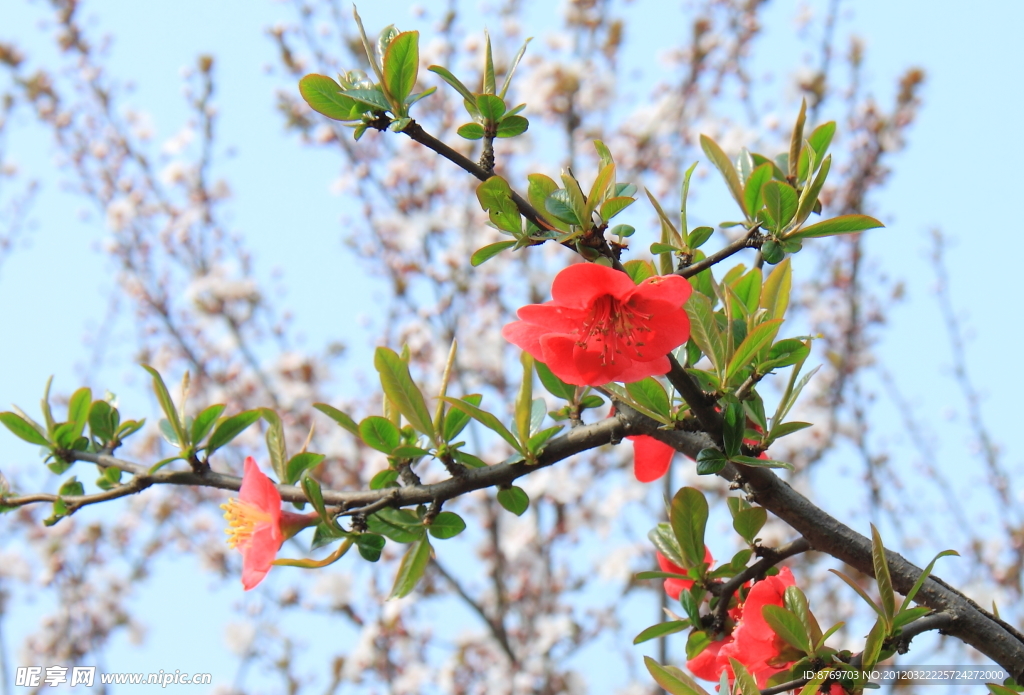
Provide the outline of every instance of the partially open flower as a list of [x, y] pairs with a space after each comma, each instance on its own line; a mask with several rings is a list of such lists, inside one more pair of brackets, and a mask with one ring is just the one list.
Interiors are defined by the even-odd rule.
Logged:
[[315, 513], [297, 514], [281, 510], [281, 498], [274, 483], [259, 470], [254, 458], [247, 457], [244, 464], [243, 479], [238, 498], [233, 498], [221, 506], [225, 511], [229, 546], [240, 551], [243, 558], [242, 584], [247, 591], [259, 584], [269, 571], [283, 542], [302, 529], [317, 523], [318, 517]]
[[676, 275], [650, 277], [637, 286], [627, 274], [597, 264], [581, 263], [562, 269], [552, 284], [552, 301], [543, 304], [523, 306], [517, 314], [521, 320], [506, 325], [502, 333], [505, 338], [547, 365], [555, 375], [570, 384], [595, 386], [614, 381], [629, 382], [668, 372], [670, 367], [667, 354], [690, 338], [689, 320], [683, 306], [693, 290], [688, 281]]

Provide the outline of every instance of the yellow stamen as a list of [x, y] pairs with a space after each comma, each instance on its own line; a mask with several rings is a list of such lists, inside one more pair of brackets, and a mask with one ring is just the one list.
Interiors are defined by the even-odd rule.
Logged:
[[601, 349], [602, 365], [615, 364], [617, 354], [623, 354], [622, 346], [633, 349], [637, 356], [642, 356], [641, 348], [645, 344], [640, 334], [652, 331], [645, 323], [653, 316], [634, 311], [610, 295], [605, 295], [595, 301], [587, 318], [584, 322], [577, 345], [585, 348], [592, 339], [597, 338], [602, 342]]
[[271, 515], [254, 505], [231, 497], [227, 503], [220, 505], [225, 511], [224, 517], [228, 522], [228, 528], [224, 531], [229, 535], [228, 544], [230, 548], [244, 547], [248, 545], [259, 524], [267, 524], [273, 521]]

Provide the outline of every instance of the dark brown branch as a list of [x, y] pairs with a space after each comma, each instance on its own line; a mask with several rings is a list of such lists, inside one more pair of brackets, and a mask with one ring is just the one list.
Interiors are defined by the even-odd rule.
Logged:
[[898, 654], [905, 654], [909, 649], [910, 643], [914, 637], [927, 631], [935, 630], [944, 631], [953, 624], [956, 616], [947, 612], [940, 612], [924, 616], [904, 627], [897, 638], [894, 645]]
[[688, 405], [705, 431], [709, 433], [716, 441], [721, 439], [722, 427], [722, 419], [720, 413], [714, 408], [717, 400], [713, 395], [702, 391], [696, 381], [686, 372], [671, 353], [668, 357], [670, 364], [670, 372], [666, 375], [668, 380]]
[[686, 278], [691, 277], [709, 268], [746, 248], [759, 248], [763, 242], [763, 238], [759, 231], [759, 227], [755, 225], [744, 235], [713, 254], [698, 262], [677, 270], [676, 274]]

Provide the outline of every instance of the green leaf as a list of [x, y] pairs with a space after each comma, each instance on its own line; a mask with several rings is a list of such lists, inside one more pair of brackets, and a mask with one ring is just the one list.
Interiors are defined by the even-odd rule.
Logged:
[[11, 412], [2, 412], [0, 415], [0, 421], [16, 436], [27, 442], [41, 446], [51, 446], [45, 437], [18, 414]]
[[405, 597], [412, 592], [425, 570], [431, 555], [431, 547], [428, 540], [424, 537], [411, 545], [401, 560], [395, 580], [389, 599]]
[[780, 232], [792, 219], [797, 210], [798, 198], [796, 191], [788, 183], [772, 180], [764, 184], [762, 191], [765, 206], [773, 223], [770, 228], [773, 232]]
[[593, 225], [583, 193], [579, 183], [572, 175], [567, 172], [563, 171], [561, 177], [569, 206], [572, 211], [578, 220], [578, 224], [585, 230], [589, 230]]
[[383, 112], [390, 111], [392, 107], [382, 92], [378, 88], [372, 89], [361, 89], [343, 90], [341, 94], [356, 101], [364, 105], [364, 111], [371, 110], [378, 112]]
[[891, 629], [892, 621], [895, 614], [895, 597], [888, 565], [885, 555], [884, 545], [876, 527], [871, 523], [872, 541], [872, 560], [875, 577], [881, 600], [883, 615], [885, 619], [887, 633]]
[[473, 253], [470, 260], [473, 267], [477, 267], [506, 249], [516, 245], [517, 241], [501, 241], [485, 246]]
[[333, 79], [327, 76], [316, 74], [308, 74], [299, 81], [299, 91], [305, 102], [315, 111], [331, 119], [341, 121], [348, 121], [359, 120], [364, 108], [351, 98], [343, 95], [341, 88]]
[[661, 383], [652, 377], [648, 377], [640, 381], [630, 383], [625, 385], [626, 390], [636, 403], [652, 411], [665, 417], [670, 417], [670, 405], [667, 393]]
[[330, 526], [332, 522], [327, 513], [323, 498], [321, 486], [319, 482], [307, 474], [301, 478], [301, 486], [306, 497], [324, 523]]
[[667, 621], [647, 628], [637, 635], [633, 642], [634, 645], [671, 634], [677, 633], [689, 627], [691, 623], [689, 620], [678, 620], [676, 621]]
[[391, 40], [383, 56], [383, 72], [388, 91], [398, 104], [403, 104], [407, 96], [411, 93], [417, 79], [419, 64], [418, 39], [419, 31], [410, 31], [400, 33]]
[[193, 445], [199, 445], [206, 436], [212, 429], [217, 420], [221, 415], [226, 406], [223, 404], [217, 404], [208, 407], [201, 411], [196, 417], [192, 424], [191, 431], [191, 441]]
[[[546, 203], [548, 197], [558, 189], [558, 184], [548, 176], [541, 174], [530, 174], [528, 177], [529, 185], [528, 183], [527, 197], [532, 207], [543, 215], [547, 212]], [[564, 231], [568, 231], [568, 226], [560, 221], [558, 223], [552, 222], [552, 226]], [[551, 222], [551, 218], [545, 214], [545, 219]]]
[[283, 480], [287, 484], [293, 484], [298, 481], [304, 472], [313, 468], [325, 459], [325, 455], [311, 452], [301, 452], [293, 456], [288, 462], [286, 468], [286, 475]]
[[567, 224], [576, 225], [580, 225], [580, 220], [573, 208], [570, 193], [563, 189], [557, 189], [550, 194], [544, 202], [542, 209], [557, 219]]
[[798, 227], [806, 220], [813, 210], [818, 199], [818, 196], [824, 184], [830, 169], [831, 161], [831, 154], [825, 158], [820, 169], [813, 182], [803, 190], [799, 199], [797, 211], [793, 221], [795, 226]]
[[746, 415], [743, 406], [737, 402], [731, 402], [726, 405], [723, 415], [723, 439], [726, 456], [731, 459], [740, 453], [746, 425]]
[[696, 461], [698, 475], [712, 475], [722, 471], [729, 459], [719, 450], [712, 448], [705, 448], [699, 452]]
[[525, 53], [527, 46], [532, 39], [532, 37], [528, 37], [511, 62], [509, 69], [505, 77], [499, 96], [504, 99], [511, 82], [514, 73], [523, 56]]
[[[836, 129], [836, 125], [834, 121], [829, 121], [817, 127], [807, 139], [807, 143], [816, 154], [819, 159], [824, 155], [830, 144]], [[808, 172], [810, 161], [809, 153], [806, 147], [800, 153], [799, 167], [797, 176], [798, 180], [805, 180], [809, 174]]]
[[401, 444], [401, 434], [397, 426], [386, 418], [379, 416], [369, 416], [359, 423], [359, 436], [367, 445], [386, 454], [390, 454]]
[[637, 260], [630, 260], [623, 264], [626, 271], [635, 284], [639, 284], [645, 280], [656, 275], [656, 272], [652, 264], [645, 260], [639, 259]]
[[883, 623], [884, 618], [880, 617], [874, 624], [866, 638], [864, 648], [861, 655], [862, 661], [861, 668], [865, 670], [871, 670], [877, 662], [883, 646], [887, 631]]
[[478, 140], [483, 138], [485, 134], [484, 126], [478, 123], [472, 122], [464, 124], [457, 129], [457, 134], [461, 137], [468, 140]]
[[927, 566], [916, 581], [911, 590], [906, 596], [900, 608], [901, 613], [906, 610], [909, 605], [925, 582], [933, 569], [935, 564], [940, 558], [948, 556], [955, 556], [959, 557], [959, 553], [954, 550], [946, 550], [937, 554]]
[[777, 264], [785, 258], [785, 252], [780, 244], [772, 239], [765, 241], [761, 248], [762, 257], [767, 264], [772, 265]]
[[932, 609], [925, 606], [920, 606], [908, 609], [900, 612], [894, 617], [893, 624], [893, 629], [896, 630], [932, 612]]
[[426, 533], [417, 516], [407, 510], [402, 510], [387, 508], [367, 517], [367, 526], [373, 532], [384, 536], [396, 542], [403, 543], [411, 543], [423, 538]]
[[272, 468], [276, 474], [279, 480], [285, 480], [287, 476], [287, 455], [285, 435], [282, 422], [276, 412], [268, 408], [262, 408], [261, 415], [268, 425], [265, 437]]
[[377, 490], [389, 487], [396, 487], [399, 476], [399, 471], [390, 468], [377, 472], [370, 481], [369, 486], [371, 490]]
[[394, 351], [386, 347], [378, 347], [375, 352], [374, 365], [380, 375], [381, 384], [385, 394], [416, 430], [426, 435], [432, 440], [437, 440], [433, 424], [422, 393], [412, 380], [407, 363]]
[[[450, 409], [445, 416], [443, 428], [443, 438], [445, 442], [450, 442], [466, 427], [470, 420], [469, 415], [463, 411], [456, 409]], [[478, 406], [482, 398], [481, 394], [471, 394], [464, 397], [463, 400], [470, 403], [475, 406]]]
[[748, 365], [762, 348], [771, 343], [781, 327], [783, 319], [772, 319], [762, 323], [749, 333], [736, 350], [726, 369], [726, 382], [730, 381], [740, 370]]
[[314, 403], [313, 407], [329, 417], [354, 436], [359, 437], [359, 431], [358, 426], [350, 416], [336, 408], [324, 403]]
[[618, 214], [627, 207], [635, 202], [635, 199], [630, 197], [613, 197], [604, 201], [601, 205], [599, 211], [600, 217], [605, 221], [609, 220]]
[[526, 512], [529, 507], [530, 501], [526, 492], [521, 488], [517, 486], [511, 486], [511, 487], [500, 489], [497, 494], [497, 500], [502, 507], [508, 511], [518, 516], [522, 516]]
[[157, 397], [160, 406], [178, 439], [182, 448], [188, 446], [188, 439], [168, 390], [161, 376], [156, 370], [149, 366], [143, 364], [142, 366], [152, 377], [152, 384], [154, 392]]
[[515, 424], [518, 431], [520, 442], [525, 445], [531, 435], [531, 425], [533, 406], [533, 357], [524, 350], [519, 357], [523, 370], [523, 375], [518, 392], [514, 408]]
[[386, 542], [384, 537], [380, 535], [371, 533], [363, 533], [356, 536], [354, 540], [358, 551], [363, 558], [370, 562], [377, 562], [380, 558], [381, 554]]
[[750, 673], [745, 665], [731, 656], [729, 659], [734, 673], [737, 686], [734, 691], [737, 695], [760, 695], [760, 691], [754, 678]]
[[495, 175], [478, 185], [476, 193], [482, 209], [488, 212], [490, 221], [498, 228], [510, 233], [518, 235], [522, 229], [522, 216], [512, 198], [512, 191], [509, 185], [503, 178]]
[[70, 496], [80, 496], [84, 494], [84, 487], [81, 482], [77, 481], [77, 477], [73, 476], [62, 484], [57, 492], [61, 497]]
[[691, 321], [691, 338], [717, 369], [724, 368], [726, 360], [724, 340], [720, 329], [715, 318], [711, 302], [703, 293], [694, 293], [686, 303], [685, 308]]
[[540, 380], [545, 389], [555, 397], [569, 401], [574, 399], [576, 387], [565, 382], [553, 374], [547, 365], [535, 359], [534, 365]]
[[[557, 425], [537, 432], [531, 436], [527, 442], [527, 448], [529, 452], [535, 456], [540, 454], [544, 445], [553, 437], [565, 428], [563, 425]], [[544, 402], [537, 399], [542, 403]]]
[[774, 166], [768, 162], [755, 168], [746, 183], [744, 190], [744, 203], [746, 207], [748, 218], [753, 219], [759, 210], [764, 206], [765, 200], [763, 194], [763, 187], [772, 179]]
[[866, 593], [860, 586], [849, 577], [840, 571], [833, 569], [829, 569], [829, 571], [841, 578], [845, 582], [876, 612], [881, 620], [885, 620], [885, 616], [883, 611]]
[[764, 284], [761, 297], [761, 306], [766, 309], [769, 318], [778, 319], [784, 318], [789, 302], [792, 280], [791, 262], [787, 259], [777, 265], [769, 275]]
[[498, 122], [495, 134], [497, 138], [509, 138], [517, 136], [527, 131], [529, 127], [529, 122], [527, 118], [517, 115], [507, 115]]
[[698, 248], [708, 241], [715, 231], [712, 227], [704, 226], [700, 226], [693, 229], [690, 233], [686, 243], [692, 249], [696, 249]]
[[650, 657], [644, 656], [645, 665], [653, 678], [669, 695], [709, 695], [694, 679], [678, 668], [673, 666], [663, 666]]
[[794, 422], [783, 423], [771, 429], [772, 440], [778, 439], [793, 433], [807, 428], [812, 426], [812, 423], [794, 421]]
[[767, 520], [767, 511], [762, 507], [751, 507], [737, 512], [733, 519], [733, 528], [743, 539], [752, 544]]
[[809, 354], [810, 350], [809, 346], [799, 339], [786, 339], [774, 344], [771, 348], [764, 362], [759, 363], [757, 368], [760, 373], [766, 373], [771, 370], [796, 364], [805, 360]]
[[810, 640], [803, 625], [794, 613], [784, 608], [774, 605], [767, 605], [762, 608], [762, 614], [765, 620], [777, 635], [791, 646], [805, 654], [811, 653]]
[[492, 414], [481, 409], [464, 399], [463, 400], [446, 397], [443, 400], [458, 409], [468, 414], [468, 415], [496, 433], [500, 436], [515, 450], [521, 454], [524, 453], [519, 443], [509, 430]]
[[217, 425], [206, 446], [207, 458], [217, 450], [230, 442], [243, 431], [261, 418], [261, 410], [249, 410], [240, 413], [222, 421]]
[[694, 630], [689, 634], [685, 648], [686, 657], [688, 661], [693, 659], [705, 650], [711, 643], [711, 638], [704, 630]]
[[[658, 262], [661, 274], [669, 274], [673, 272], [673, 264], [672, 249], [679, 248], [683, 245], [683, 240], [675, 226], [666, 214], [655, 197], [645, 187], [645, 192], [657, 213], [661, 224], [660, 248], [655, 252], [652, 244], [652, 252], [659, 256]], [[665, 247], [671, 247], [664, 250], [660, 250]]]
[[428, 70], [437, 74], [451, 86], [467, 101], [471, 103], [474, 108], [476, 108], [476, 96], [457, 78], [448, 70], [440, 65], [431, 65]]
[[835, 235], [858, 232], [871, 229], [885, 227], [882, 223], [872, 217], [865, 215], [854, 214], [845, 215], [816, 223], [787, 234], [784, 238], [789, 239], [817, 238]]
[[677, 492], [672, 501], [670, 511], [670, 525], [681, 550], [684, 567], [689, 568], [703, 562], [705, 555], [704, 533], [708, 517], [708, 504], [703, 494], [695, 488], [684, 487]]
[[89, 414], [89, 423], [91, 435], [100, 442], [110, 442], [114, 437], [114, 433], [119, 422], [119, 417], [115, 409], [106, 401], [98, 400], [92, 403]]
[[92, 402], [92, 398], [91, 389], [84, 387], [75, 391], [69, 401], [68, 412], [68, 421], [74, 423], [74, 439], [79, 438], [82, 434], [87, 423]]
[[476, 97], [478, 110], [483, 118], [493, 121], [497, 121], [506, 113], [506, 106], [503, 99], [493, 94], [478, 94]]
[[718, 144], [705, 135], [700, 135], [700, 142], [702, 149], [724, 178], [731, 194], [742, 210], [746, 211], [743, 188], [735, 168], [730, 160]]
[[798, 164], [803, 142], [803, 132], [806, 116], [806, 101], [804, 98], [791, 136], [791, 140], [788, 158], [788, 174], [791, 179], [797, 180], [798, 176]]
[[790, 463], [772, 459], [763, 459], [755, 457], [743, 455], [738, 455], [730, 458], [731, 462], [753, 467], [757, 467], [779, 469], [794, 470], [794, 466]]
[[430, 535], [436, 538], [444, 540], [457, 536], [466, 528], [466, 523], [459, 515], [452, 512], [442, 511], [435, 518], [427, 528]]

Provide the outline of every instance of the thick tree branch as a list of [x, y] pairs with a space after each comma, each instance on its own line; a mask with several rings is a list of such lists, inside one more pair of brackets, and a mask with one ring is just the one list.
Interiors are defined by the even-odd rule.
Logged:
[[701, 261], [677, 270], [676, 274], [686, 278], [691, 277], [709, 268], [746, 248], [759, 248], [763, 242], [763, 237], [756, 225], [741, 237]]

